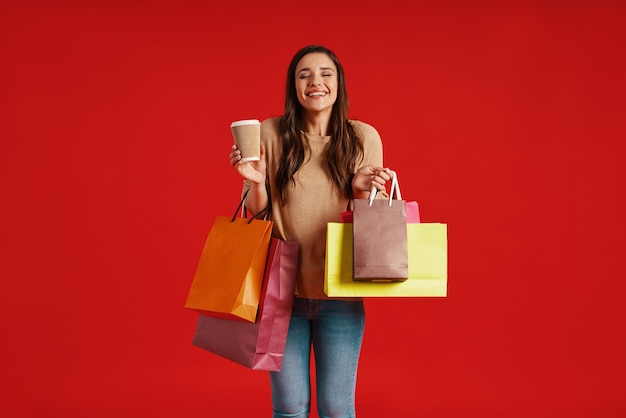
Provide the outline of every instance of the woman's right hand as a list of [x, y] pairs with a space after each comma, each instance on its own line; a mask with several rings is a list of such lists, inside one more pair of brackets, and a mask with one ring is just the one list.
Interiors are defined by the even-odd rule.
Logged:
[[241, 154], [236, 145], [233, 145], [229, 156], [230, 162], [244, 179], [248, 180], [256, 184], [265, 185], [266, 173], [265, 150], [265, 146], [261, 145], [260, 161], [255, 161], [241, 162]]

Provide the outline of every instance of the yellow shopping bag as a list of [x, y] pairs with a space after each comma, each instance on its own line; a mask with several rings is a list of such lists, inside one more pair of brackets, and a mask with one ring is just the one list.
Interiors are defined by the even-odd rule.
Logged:
[[361, 282], [353, 280], [353, 235], [352, 223], [327, 223], [327, 234], [325, 270], [325, 293], [331, 297], [445, 297], [447, 293], [447, 225], [440, 223], [416, 223], [407, 224], [408, 278], [405, 282], [382, 283], [378, 282]]

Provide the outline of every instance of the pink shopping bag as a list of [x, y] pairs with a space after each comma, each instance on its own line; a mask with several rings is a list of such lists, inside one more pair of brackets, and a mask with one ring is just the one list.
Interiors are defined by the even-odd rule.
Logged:
[[215, 354], [233, 361], [254, 370], [280, 371], [281, 367], [294, 297], [298, 256], [298, 243], [272, 238], [270, 244], [256, 323], [252, 323], [200, 315], [192, 344]]

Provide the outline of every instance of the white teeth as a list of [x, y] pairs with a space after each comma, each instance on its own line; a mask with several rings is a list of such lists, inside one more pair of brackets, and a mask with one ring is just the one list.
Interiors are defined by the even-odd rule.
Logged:
[[310, 93], [309, 96], [322, 96], [326, 94], [327, 93], [321, 92], [312, 92], [314, 93]]

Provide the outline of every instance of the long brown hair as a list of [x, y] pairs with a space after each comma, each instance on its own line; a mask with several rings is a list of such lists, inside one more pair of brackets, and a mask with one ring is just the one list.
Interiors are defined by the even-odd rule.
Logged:
[[343, 68], [335, 54], [327, 48], [317, 45], [310, 45], [301, 49], [294, 55], [288, 68], [286, 84], [286, 95], [284, 113], [279, 126], [283, 154], [277, 171], [276, 184], [282, 204], [286, 202], [286, 190], [289, 182], [295, 184], [294, 176], [304, 162], [307, 144], [303, 138], [302, 127], [302, 107], [298, 99], [295, 86], [296, 66], [305, 55], [312, 53], [324, 53], [332, 60], [337, 70], [337, 77], [338, 85], [337, 98], [333, 106], [329, 123], [328, 132], [331, 138], [327, 146], [326, 152], [328, 172], [331, 179], [340, 195], [348, 199], [352, 199], [352, 179], [359, 160], [363, 158], [363, 140], [356, 131], [348, 119], [349, 104]]

